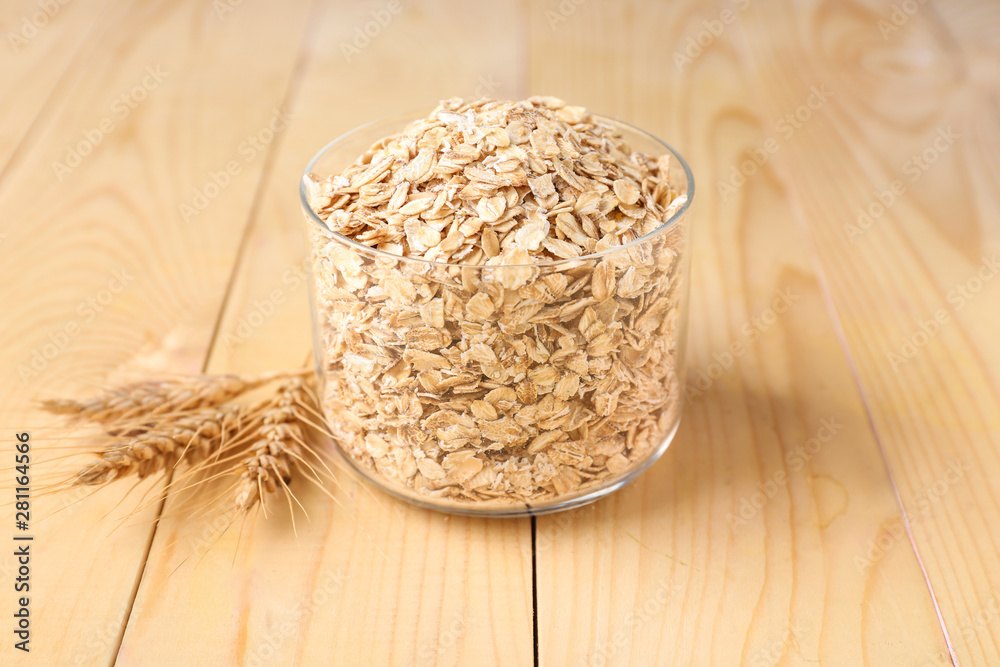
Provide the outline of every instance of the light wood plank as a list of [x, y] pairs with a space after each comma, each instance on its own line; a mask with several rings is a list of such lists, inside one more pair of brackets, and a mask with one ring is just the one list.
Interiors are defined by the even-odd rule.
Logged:
[[[90, 393], [95, 384], [137, 371], [196, 372], [202, 368], [263, 161], [262, 156], [243, 165], [243, 173], [190, 225], [183, 224], [178, 207], [226, 161], [238, 157], [238, 145], [265, 122], [284, 94], [306, 15], [301, 8], [274, 11], [246, 6], [220, 21], [209, 4], [191, 1], [117, 8], [93, 34], [85, 61], [76, 59], [29, 136], [22, 156], [0, 188], [2, 319], [0, 323], [4, 441], [9, 442], [14, 428], [38, 427], [44, 418], [29, 409], [30, 400], [44, 396]], [[75, 492], [34, 500], [31, 661], [41, 664], [107, 664], [114, 655], [149, 542], [155, 507], [136, 516], [123, 530], [111, 531], [130, 510], [129, 501], [116, 508], [126, 490], [119, 485], [56, 515], [53, 511], [79, 497]], [[96, 149], [60, 181], [50, 166], [85, 132], [111, 116], [115, 125]], [[37, 459], [57, 444], [48, 430], [33, 428], [36, 455], [35, 484], [68, 474], [81, 460], [41, 468]], [[114, 105], [149, 76], [147, 67], [167, 73], [162, 82], [147, 79], [148, 88], [125, 117], [115, 116]], [[22, 664], [23, 656], [6, 640], [0, 647], [2, 664]], [[10, 581], [12, 550], [6, 548], [0, 560], [4, 581]], [[5, 506], [0, 514], [4, 526], [13, 526], [13, 507]], [[2, 482], [6, 499], [12, 482], [6, 460]]]
[[[673, 142], [691, 160], [699, 189], [693, 209], [694, 237], [688, 387], [710, 386], [687, 404], [679, 433], [668, 454], [633, 486], [593, 507], [538, 521], [539, 651], [542, 665], [625, 664], [917, 664], [946, 649], [916, 558], [904, 543], [864, 573], [855, 566], [854, 555], [900, 514], [861, 400], [826, 309], [822, 283], [790, 209], [783, 183], [769, 167], [724, 203], [713, 185], [730, 167], [774, 133], [773, 122], [759, 114], [753, 103], [753, 73], [744, 71], [734, 46], [742, 37], [730, 22], [703, 52], [678, 71], [673, 57], [730, 3], [719, 4], [584, 3], [551, 31], [541, 8], [530, 23], [532, 63], [529, 92], [554, 94], [625, 118]], [[784, 314], [766, 314], [789, 292], [795, 299]], [[725, 355], [734, 342], [747, 347], [730, 362]], [[592, 48], [597, 34], [603, 43], [623, 46], [613, 50]]]
[[[209, 661], [224, 664], [462, 665], [530, 665], [532, 660], [530, 522], [475, 520], [419, 510], [377, 493], [350, 474], [339, 472], [340, 488], [331, 487], [339, 505], [300, 484], [295, 488], [311, 517], [308, 523], [299, 515], [295, 537], [286, 510], [227, 532], [206, 552], [202, 534], [184, 537], [185, 524], [167, 519], [160, 527], [120, 654], [122, 664], [171, 664]], [[492, 80], [496, 95], [520, 96], [517, 50], [506, 38], [520, 25], [517, 3], [493, 3], [491, 10], [493, 33], [464, 30], [479, 18], [481, 7], [446, 2], [407, 4], [362, 52], [347, 59], [340, 47], [385, 4], [340, 2], [318, 17], [310, 43], [310, 57], [295, 104], [295, 115], [255, 219], [210, 362], [212, 372], [247, 372], [299, 367], [310, 350], [307, 293], [299, 272], [306, 257], [303, 220], [298, 203], [298, 177], [313, 153], [335, 136], [372, 119], [431, 107], [444, 96], [472, 95]], [[177, 608], [197, 608], [196, 613], [177, 616]], [[444, 37], [428, 41], [428, 31]]]
[[[959, 662], [966, 665], [1000, 663], [1000, 627], [995, 614], [1000, 567], [997, 533], [1000, 519], [1000, 350], [995, 341], [1000, 318], [1000, 187], [1000, 127], [996, 112], [1000, 80], [995, 39], [1000, 17], [987, 3], [920, 3], [894, 16], [891, 2], [873, 4], [868, 10], [819, 2], [759, 5], [747, 13], [749, 71], [760, 81], [761, 101], [772, 121], [804, 104], [810, 86], [826, 84], [834, 95], [775, 157], [775, 166], [786, 176], [799, 205], [800, 221], [809, 230], [869, 408]], [[876, 560], [907, 546], [902, 539], [872, 553]], [[869, 210], [870, 221], [859, 217], [859, 210]], [[884, 194], [896, 181], [898, 193]]]
[[47, 104], [73, 60], [81, 56], [80, 49], [85, 44], [93, 50], [101, 43], [94, 39], [94, 30], [114, 24], [105, 0], [81, 0], [63, 4], [55, 0], [40, 5], [36, 0], [19, 0], [4, 3], [0, 17], [0, 36], [4, 37], [0, 49], [0, 89], [6, 102], [3, 125], [0, 129], [0, 179], [11, 157], [40, 113], [52, 111], [54, 107]]
[[[556, 94], [655, 131], [691, 157], [699, 180], [690, 362], [694, 382], [783, 289], [802, 295], [689, 408], [672, 451], [635, 486], [595, 506], [537, 521], [541, 664], [948, 664], [945, 642], [879, 452], [882, 443], [960, 664], [998, 663], [997, 492], [1000, 374], [995, 338], [1000, 281], [986, 280], [972, 299], [954, 296], [1000, 245], [996, 115], [998, 13], [987, 2], [926, 3], [883, 38], [878, 20], [892, 20], [893, 2], [750, 4], [680, 73], [672, 58], [726, 9], [746, 3], [539, 3], [528, 6], [528, 82], [522, 81], [524, 24], [515, 3], [409, 3], [354, 54], [342, 50], [387, 2], [337, 3], [310, 21], [305, 3], [279, 8], [244, 2], [222, 18], [208, 2], [139, 6], [73, 0], [18, 58], [0, 58], [0, 87], [24, 95], [0, 111], [0, 283], [3, 425], [38, 426], [27, 402], [35, 396], [86, 392], [95, 381], [142, 371], [196, 371], [203, 365], [242, 230], [254, 214], [211, 358], [212, 371], [252, 371], [301, 365], [309, 344], [295, 180], [310, 154], [329, 138], [366, 120], [431, 105], [441, 96]], [[246, 525], [237, 552], [235, 529], [208, 550], [213, 524], [193, 530], [170, 519], [160, 527], [119, 658], [124, 663], [531, 664], [531, 538], [526, 522], [469, 521], [413, 510], [342, 474], [337, 507], [311, 489], [301, 494], [312, 520], [293, 535], [286, 516]], [[117, 643], [151, 532], [152, 510], [113, 534], [121, 491], [108, 491], [38, 524], [35, 659], [61, 664], [106, 663]], [[142, 78], [144, 66], [158, 64], [171, 74], [71, 173], [60, 182], [50, 166]], [[302, 24], [315, 24], [292, 127], [265, 170], [265, 150], [247, 160], [239, 144], [266, 126], [291, 80]], [[242, 172], [188, 225], [178, 209], [232, 158]], [[731, 194], [717, 188], [768, 137], [779, 137], [778, 152]], [[914, 182], [904, 164], [950, 124], [961, 136]], [[897, 177], [907, 189], [860, 237], [847, 227]], [[98, 296], [121, 266], [136, 278], [91, 321], [76, 306]], [[787, 139], [778, 123], [825, 84], [834, 95]], [[801, 470], [791, 456], [830, 416], [844, 425]], [[73, 320], [82, 328], [34, 377], [17, 373]], [[949, 320], [903, 363], [889, 356], [940, 310]], [[789, 475], [761, 510], [729, 522], [765, 483]], [[0, 27], [31, 10], [35, 0], [5, 6]], [[35, 501], [37, 514], [48, 514], [77, 495]], [[9, 582], [13, 560], [1, 556], [0, 578]], [[5, 644], [0, 663], [17, 661]]]

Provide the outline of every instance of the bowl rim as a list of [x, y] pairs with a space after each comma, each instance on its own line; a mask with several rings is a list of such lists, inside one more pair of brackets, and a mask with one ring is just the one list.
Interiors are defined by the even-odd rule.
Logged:
[[327, 144], [312, 157], [301, 176], [299, 185], [300, 203], [308, 218], [325, 233], [365, 253], [393, 261], [420, 263], [424, 265], [464, 269], [469, 268], [491, 270], [530, 267], [576, 266], [615, 253], [625, 251], [637, 245], [648, 243], [656, 237], [672, 229], [684, 215], [693, 202], [695, 193], [695, 181], [687, 161], [671, 146], [651, 133], [623, 121], [597, 114], [592, 114], [596, 119], [620, 126], [642, 135], [663, 147], [678, 161], [684, 172], [687, 184], [685, 193], [688, 199], [663, 224], [652, 231], [625, 244], [612, 247], [602, 251], [576, 257], [523, 264], [507, 264], [497, 265], [439, 261], [394, 254], [362, 243], [330, 229], [311, 206], [309, 202], [307, 179], [318, 162], [331, 150], [350, 139], [377, 126], [401, 123], [400, 132], [406, 124], [426, 117], [426, 113], [411, 113], [386, 117], [363, 124], [339, 136]]

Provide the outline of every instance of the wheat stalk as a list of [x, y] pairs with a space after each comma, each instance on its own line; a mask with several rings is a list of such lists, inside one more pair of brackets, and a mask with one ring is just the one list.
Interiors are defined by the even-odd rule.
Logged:
[[[80, 400], [48, 400], [41, 403], [44, 410], [67, 417], [70, 423], [92, 422], [98, 424], [115, 439], [95, 453], [97, 459], [77, 472], [69, 481], [70, 486], [101, 486], [126, 477], [143, 479], [184, 466], [183, 474], [174, 475], [158, 497], [163, 498], [172, 487], [177, 493], [226, 477], [234, 481], [222, 495], [235, 493], [236, 515], [245, 515], [258, 505], [267, 516], [267, 498], [284, 488], [290, 508], [293, 501], [306, 511], [289, 487], [297, 477], [314, 484], [336, 501], [321, 481], [324, 474], [306, 459], [311, 456], [336, 481], [320, 453], [312, 447], [306, 436], [314, 429], [325, 432], [314, 388], [315, 378], [311, 372], [299, 371], [253, 376], [195, 376], [139, 382], [107, 389], [95, 398]], [[281, 379], [261, 400], [247, 405], [246, 393]]]
[[[49, 411], [68, 416], [69, 423], [89, 421], [101, 424], [106, 432], [114, 437], [111, 443], [94, 453], [98, 459], [58, 486], [101, 486], [126, 477], [142, 479], [184, 466], [183, 474], [169, 475], [166, 485], [148, 488], [129, 517], [166, 498], [194, 488], [208, 490], [207, 484], [222, 479], [232, 480], [197, 511], [184, 511], [183, 521], [189, 525], [235, 490], [235, 517], [247, 517], [252, 509], [259, 506], [267, 513], [266, 498], [283, 488], [291, 510], [292, 527], [295, 531], [294, 502], [309, 516], [289, 486], [300, 481], [311, 483], [341, 508], [341, 501], [326, 487], [324, 480], [340, 484], [328, 464], [339, 466], [323, 449], [314, 447], [313, 433], [333, 437], [324, 422], [315, 390], [316, 378], [311, 371], [293, 371], [253, 377], [234, 376], [194, 376], [188, 378], [142, 382], [109, 389], [96, 398], [84, 401], [54, 400], [42, 404]], [[249, 405], [244, 393], [278, 379], [284, 380], [269, 390], [269, 396]], [[386, 556], [364, 527], [360, 527], [379, 553]], [[230, 519], [225, 528], [213, 531], [217, 540], [234, 521]], [[156, 487], [157, 495], [146, 502], [146, 496]], [[190, 502], [196, 497], [193, 493], [185, 497]], [[180, 507], [184, 508], [185, 496], [181, 495]]]
[[242, 472], [237, 489], [235, 500], [237, 512], [247, 512], [259, 503], [266, 513], [265, 497], [283, 487], [294, 498], [288, 487], [292, 480], [292, 471], [297, 461], [302, 463], [301, 446], [304, 442], [305, 429], [308, 419], [302, 409], [312, 401], [312, 393], [306, 381], [301, 378], [291, 378], [280, 386], [275, 397], [262, 406], [260, 424], [257, 430], [258, 438], [251, 444], [247, 458], [241, 464]]
[[123, 434], [127, 426], [136, 421], [144, 423], [154, 417], [183, 413], [219, 406], [249, 391], [281, 377], [287, 377], [289, 373], [275, 373], [257, 376], [223, 375], [214, 376], [198, 375], [166, 380], [155, 380], [132, 383], [109, 389], [97, 397], [80, 401], [69, 399], [50, 399], [41, 401], [41, 407], [52, 414], [66, 415], [73, 424], [88, 421], [111, 427], [108, 431], [116, 435]]
[[189, 416], [179, 417], [153, 424], [144, 432], [122, 443], [113, 443], [98, 452], [98, 460], [79, 471], [74, 478], [74, 485], [101, 485], [135, 473], [141, 480], [157, 472], [169, 470], [182, 460], [191, 465], [205, 460], [220, 448], [225, 441], [237, 436], [248, 417], [246, 408], [239, 406], [225, 406], [194, 411]]

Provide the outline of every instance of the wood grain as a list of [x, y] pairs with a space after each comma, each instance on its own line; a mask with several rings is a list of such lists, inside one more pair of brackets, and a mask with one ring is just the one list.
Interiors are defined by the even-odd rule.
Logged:
[[[85, 60], [74, 61], [47, 102], [0, 189], [2, 320], [0, 326], [4, 443], [12, 442], [14, 428], [33, 432], [36, 456], [46, 459], [45, 449], [78, 441], [56, 441], [29, 401], [43, 396], [90, 393], [98, 383], [136, 371], [195, 372], [202, 369], [263, 159], [250, 163], [193, 225], [184, 224], [177, 207], [235, 152], [248, 133], [260, 127], [284, 93], [306, 16], [300, 9], [272, 14], [248, 7], [220, 22], [209, 6], [198, 2], [148, 3], [140, 7], [121, 6], [110, 16], [99, 15], [101, 3], [82, 3], [81, 30], [90, 11], [106, 23], [89, 35]], [[123, 529], [113, 530], [131, 509], [122, 499], [127, 488], [111, 488], [56, 515], [53, 511], [79, 498], [77, 492], [35, 499], [31, 659], [51, 664], [106, 664], [114, 655], [148, 547], [155, 507], [138, 515]], [[91, 153], [60, 179], [50, 165], [107, 118], [114, 124]], [[35, 485], [66, 476], [79, 460], [43, 467], [36, 458]], [[19, 665], [23, 656], [6, 640], [0, 646], [0, 662]], [[5, 549], [1, 566], [7, 582], [12, 568], [13, 550]], [[11, 483], [5, 459], [2, 483], [6, 504]], [[3, 506], [3, 525], [13, 526], [13, 506]], [[38, 66], [61, 68], [66, 62], [58, 56]], [[259, 79], [242, 76], [245, 67], [258, 71]], [[147, 67], [163, 72], [160, 82], [150, 77]], [[39, 82], [55, 78], [38, 70]]]
[[5, 91], [5, 99], [17, 101], [6, 105], [3, 125], [0, 129], [0, 180], [13, 155], [41, 114], [53, 111], [55, 106], [49, 102], [74, 59], [85, 56], [80, 47], [97, 48], [100, 42], [93, 37], [114, 24], [104, 1], [76, 2], [64, 5], [53, 3], [43, 8], [31, 0], [4, 3], [0, 16], [0, 32], [4, 37], [4, 43], [0, 48], [0, 90]]
[[[530, 521], [468, 519], [419, 510], [370, 489], [354, 476], [338, 468], [334, 502], [312, 488], [295, 488], [310, 517], [297, 516], [297, 536], [292, 532], [287, 510], [267, 519], [260, 515], [222, 535], [206, 554], [203, 534], [185, 537], [186, 523], [168, 519], [160, 526], [120, 653], [122, 664], [170, 664], [209, 661], [225, 664], [482, 665], [528, 665], [532, 662]], [[491, 4], [496, 37], [463, 32], [481, 9], [444, 3], [407, 4], [361, 53], [346, 55], [341, 48], [383, 3], [341, 4], [316, 17], [308, 48], [310, 56], [294, 101], [295, 116], [257, 209], [212, 353], [210, 371], [249, 372], [301, 366], [310, 354], [307, 290], [303, 282], [305, 222], [298, 204], [297, 180], [311, 156], [331, 139], [368, 120], [432, 106], [442, 97], [470, 95], [489, 82], [497, 95], [520, 96], [516, 53], [504, 36], [516, 30], [520, 17], [516, 3]], [[442, 65], [456, 52], [466, 54], [442, 76]], [[425, 32], [432, 29], [450, 37], [428, 45]], [[346, 92], [367, 91], [348, 106], [342, 103]], [[199, 613], [178, 617], [175, 610], [196, 604]], [[405, 56], [420, 51], [419, 61]]]
[[[1000, 473], [1000, 350], [994, 340], [1000, 317], [1000, 265], [1000, 201], [996, 185], [1000, 164], [995, 147], [1000, 131], [995, 111], [1000, 89], [996, 49], [988, 47], [1000, 24], [997, 12], [950, 9], [965, 20], [942, 21], [943, 3], [894, 16], [890, 2], [867, 9], [820, 3], [776, 3], [747, 13], [748, 47], [760, 85], [760, 98], [770, 120], [796, 109], [811, 85], [826, 84], [833, 93], [826, 106], [800, 128], [775, 161], [798, 201], [800, 222], [809, 230], [875, 428], [906, 511], [911, 535], [936, 598], [960, 664], [992, 664], [1000, 661], [1000, 626], [993, 611], [1000, 574], [996, 528], [1000, 519], [1000, 490], [994, 482]], [[782, 37], [762, 39], [764, 27]], [[885, 194], [895, 181], [901, 192]], [[824, 43], [821, 53], [807, 45]]]
[[[9, 41], [39, 10], [38, 0], [15, 0], [0, 9], [0, 87], [7, 93], [0, 119], [0, 408], [4, 442], [28, 428], [39, 458], [53, 458], [87, 441], [61, 438], [30, 405], [39, 396], [88, 394], [100, 383], [157, 372], [257, 372], [308, 364], [310, 336], [297, 182], [303, 165], [328, 140], [369, 120], [430, 107], [441, 97], [555, 95], [651, 130], [689, 157], [697, 179], [688, 370], [690, 397], [677, 438], [662, 460], [630, 487], [595, 505], [531, 522], [473, 520], [428, 512], [394, 501], [339, 468], [329, 496], [305, 484], [296, 490], [310, 517], [276, 506], [276, 515], [230, 524], [224, 508], [188, 522], [182, 493], [146, 509], [118, 528], [150, 484], [34, 499], [33, 657], [0, 643], [2, 664], [752, 665], [1000, 664], [1000, 453], [1000, 308], [1000, 126], [1000, 9], [985, 0], [934, 2], [802, 0], [461, 2], [306, 0], [290, 3], [72, 0], [23, 44]], [[79, 459], [37, 465], [37, 485], [70, 473]], [[3, 550], [0, 580], [8, 586], [15, 561]], [[0, 463], [0, 493], [10, 493], [8, 461]], [[0, 525], [12, 525], [13, 507], [1, 507]]]
[[[601, 106], [668, 139], [691, 159], [700, 191], [696, 196], [688, 386], [695, 389], [674, 444], [661, 461], [630, 488], [590, 509], [538, 521], [539, 542], [551, 546], [538, 552], [540, 664], [917, 664], [947, 649], [916, 559], [905, 543], [869, 568], [858, 569], [854, 558], [899, 518], [899, 510], [860, 396], [827, 311], [821, 281], [789, 204], [785, 183], [767, 165], [724, 202], [714, 184], [776, 132], [772, 121], [759, 114], [735, 45], [740, 38], [733, 24], [678, 72], [673, 57], [721, 11], [696, 5], [660, 7], [588, 2], [551, 31], [539, 11], [532, 22], [530, 92], [547, 92]], [[608, 43], [629, 43], [629, 49], [595, 53], [584, 36], [613, 25]], [[653, 36], [640, 28], [645, 23], [671, 27]], [[780, 311], [781, 294], [792, 300], [784, 313]], [[745, 345], [745, 353], [732, 354], [733, 344]], [[595, 79], [615, 91], [593, 87]]]

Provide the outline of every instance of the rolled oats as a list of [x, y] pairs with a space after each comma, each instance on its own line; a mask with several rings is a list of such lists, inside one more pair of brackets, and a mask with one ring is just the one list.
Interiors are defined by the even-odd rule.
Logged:
[[684, 230], [681, 220], [653, 235], [687, 200], [671, 185], [669, 155], [655, 157], [632, 151], [614, 125], [553, 97], [514, 102], [448, 100], [398, 134], [382, 139], [341, 174], [308, 180], [310, 205], [329, 230], [313, 228], [313, 270], [324, 381], [324, 408], [331, 428], [345, 452], [386, 479], [419, 494], [459, 501], [537, 503], [617, 478], [645, 462], [676, 424], [681, 400], [677, 371]]

